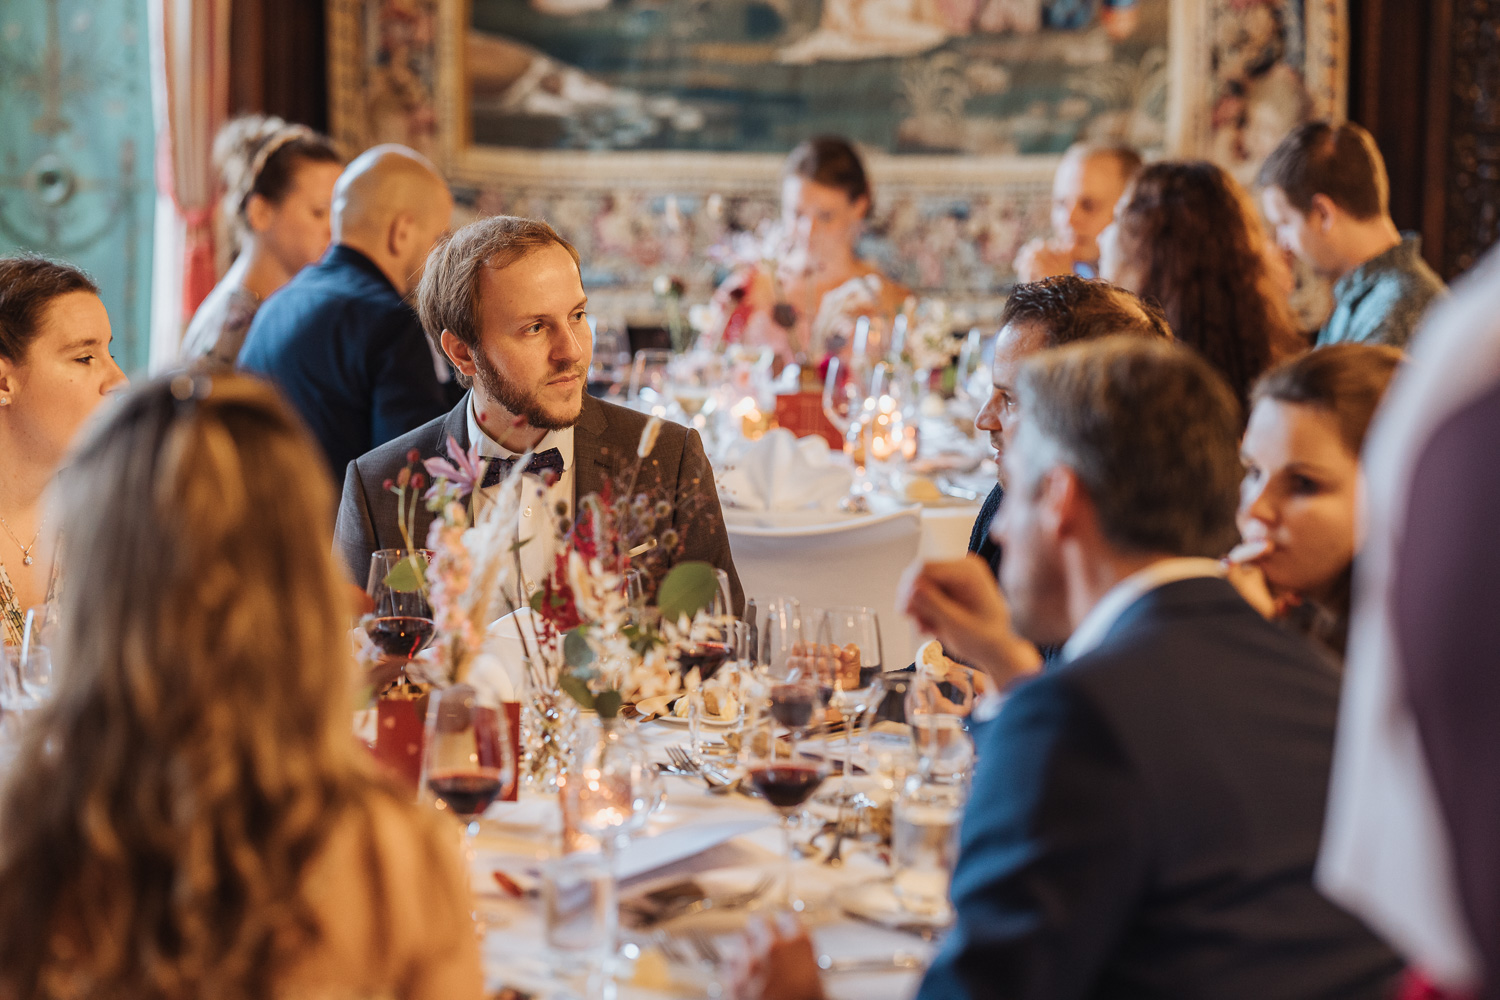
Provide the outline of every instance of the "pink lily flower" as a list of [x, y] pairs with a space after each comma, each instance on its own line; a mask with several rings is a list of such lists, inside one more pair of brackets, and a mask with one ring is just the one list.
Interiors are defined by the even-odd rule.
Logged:
[[439, 457], [427, 458], [422, 464], [435, 482], [426, 495], [430, 499], [439, 493], [438, 480], [444, 481], [452, 487], [460, 498], [469, 495], [482, 481], [487, 461], [479, 455], [477, 442], [466, 452], [459, 447], [455, 439], [450, 435], [447, 439], [447, 450], [451, 460]]

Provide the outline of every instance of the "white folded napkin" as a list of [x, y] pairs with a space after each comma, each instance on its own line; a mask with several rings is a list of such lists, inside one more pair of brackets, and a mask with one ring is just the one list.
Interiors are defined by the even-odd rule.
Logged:
[[809, 509], [835, 511], [852, 484], [853, 470], [835, 461], [827, 442], [819, 436], [796, 438], [788, 429], [776, 428], [748, 447], [718, 480], [721, 497], [727, 504], [747, 510], [770, 511]]

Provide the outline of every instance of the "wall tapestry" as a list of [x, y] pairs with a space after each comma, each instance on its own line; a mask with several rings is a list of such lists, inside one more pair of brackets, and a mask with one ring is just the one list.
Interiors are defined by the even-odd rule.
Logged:
[[579, 246], [591, 296], [623, 312], [651, 312], [650, 282], [664, 272], [686, 279], [690, 295], [706, 295], [719, 273], [711, 249], [775, 214], [780, 160], [800, 138], [825, 131], [849, 136], [866, 152], [876, 202], [862, 250], [910, 286], [989, 312], [1013, 279], [1010, 262], [1023, 240], [1045, 228], [1052, 171], [1059, 153], [1077, 139], [1130, 143], [1150, 155], [1210, 155], [1245, 179], [1291, 124], [1310, 116], [1342, 113], [1346, 22], [1342, 0], [429, 0], [329, 0], [334, 130], [352, 149], [387, 140], [408, 143], [431, 154], [451, 180], [466, 212], [504, 212], [545, 217]]

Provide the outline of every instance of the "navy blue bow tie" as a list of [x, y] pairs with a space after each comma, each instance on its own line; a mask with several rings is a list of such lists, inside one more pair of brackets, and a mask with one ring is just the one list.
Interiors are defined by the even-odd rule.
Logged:
[[[533, 455], [526, 468], [526, 472], [539, 475], [547, 470], [552, 470], [560, 477], [565, 468], [565, 462], [558, 448], [552, 448]], [[510, 473], [519, 458], [501, 458], [495, 457], [489, 459], [481, 485], [482, 490], [500, 484]]]

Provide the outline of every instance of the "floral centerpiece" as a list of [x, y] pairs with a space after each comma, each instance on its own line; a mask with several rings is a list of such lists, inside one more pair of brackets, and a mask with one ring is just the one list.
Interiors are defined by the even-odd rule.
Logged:
[[656, 594], [661, 620], [646, 620], [630, 602], [631, 582], [653, 578], [680, 547], [670, 505], [636, 489], [640, 468], [655, 446], [662, 422], [654, 417], [643, 430], [634, 462], [618, 483], [607, 483], [600, 493], [578, 498], [575, 517], [544, 504], [556, 539], [552, 568], [537, 591], [525, 593], [520, 563], [521, 547], [533, 541], [518, 539], [519, 509], [528, 500], [523, 475], [531, 454], [519, 458], [508, 477], [480, 503], [477, 489], [489, 460], [449, 439], [446, 458], [427, 458], [423, 467], [432, 480], [424, 499], [435, 516], [426, 541], [433, 555], [421, 572], [434, 613], [436, 658], [448, 680], [463, 683], [479, 657], [492, 651], [490, 625], [502, 615], [516, 615], [531, 724], [524, 749], [528, 776], [543, 779], [564, 752], [567, 701], [611, 719], [629, 702], [675, 690], [678, 680], [670, 661], [670, 649], [696, 614], [711, 604], [718, 587], [714, 568], [705, 563], [680, 563], [664, 576]]

